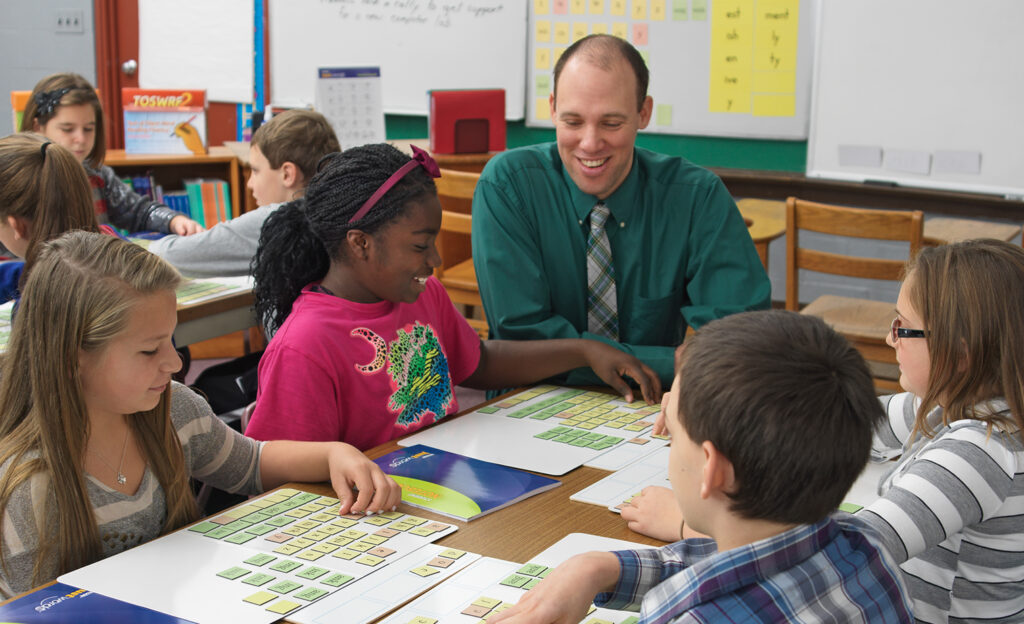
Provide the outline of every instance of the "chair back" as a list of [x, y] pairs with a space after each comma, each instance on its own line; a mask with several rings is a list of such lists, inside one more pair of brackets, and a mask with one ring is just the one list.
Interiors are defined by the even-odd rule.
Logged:
[[445, 270], [473, 257], [469, 236], [471, 232], [471, 203], [476, 184], [480, 177], [478, 173], [441, 168], [441, 177], [435, 179], [439, 200], [443, 210], [441, 230], [437, 243], [442, 259], [442, 264], [435, 273], [439, 279], [443, 277]]
[[472, 199], [476, 184], [480, 177], [480, 173], [460, 171], [459, 170], [440, 168], [441, 177], [435, 179], [438, 195], [441, 200], [443, 206], [445, 198], [466, 199]]
[[807, 201], [790, 196], [786, 203], [786, 237], [787, 255], [786, 310], [799, 310], [799, 270], [804, 269], [828, 274], [893, 281], [899, 280], [906, 261], [864, 257], [807, 249], [800, 246], [799, 231], [804, 230], [833, 235], [866, 239], [904, 241], [909, 244], [909, 258], [914, 256], [922, 246], [924, 221], [922, 211], [906, 211], [851, 208]]

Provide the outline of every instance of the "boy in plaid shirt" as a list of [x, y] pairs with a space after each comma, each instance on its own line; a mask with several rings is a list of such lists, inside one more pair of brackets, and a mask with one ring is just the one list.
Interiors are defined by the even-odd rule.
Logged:
[[711, 537], [691, 537], [659, 549], [587, 553], [575, 556], [557, 568], [514, 607], [492, 617], [488, 623], [575, 622], [582, 620], [591, 604], [618, 609], [640, 609], [642, 622], [913, 622], [898, 567], [866, 537], [867, 527], [852, 515], [834, 512], [869, 458], [873, 429], [885, 417], [875, 396], [871, 377], [860, 355], [842, 338], [817, 318], [781, 311], [739, 313], [707, 324], [677, 354], [677, 372], [664, 415], [672, 438], [668, 473], [676, 500], [685, 520], [684, 537], [694, 531]]

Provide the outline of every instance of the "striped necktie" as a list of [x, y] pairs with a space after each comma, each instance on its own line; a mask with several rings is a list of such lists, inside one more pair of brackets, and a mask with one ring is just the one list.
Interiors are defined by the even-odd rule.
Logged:
[[588, 319], [588, 331], [618, 341], [618, 324], [615, 279], [609, 240], [604, 226], [611, 212], [603, 202], [598, 202], [590, 212], [590, 231], [587, 243], [587, 259], [588, 293], [587, 305]]

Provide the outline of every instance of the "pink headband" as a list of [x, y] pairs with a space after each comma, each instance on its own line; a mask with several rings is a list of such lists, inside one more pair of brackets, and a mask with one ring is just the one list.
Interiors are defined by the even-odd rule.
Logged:
[[413, 158], [393, 173], [358, 210], [348, 222], [350, 224], [364, 217], [381, 198], [407, 174], [417, 166], [422, 166], [433, 179], [441, 176], [439, 167], [434, 159], [425, 151], [415, 146], [411, 146]]

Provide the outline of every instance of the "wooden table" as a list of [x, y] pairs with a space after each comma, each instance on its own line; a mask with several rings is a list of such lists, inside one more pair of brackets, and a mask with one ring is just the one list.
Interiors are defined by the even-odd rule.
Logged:
[[736, 202], [742, 216], [749, 221], [748, 231], [754, 243], [765, 270], [768, 270], [768, 249], [769, 243], [783, 235], [786, 229], [785, 214], [785, 203], [771, 200], [744, 198]]
[[[516, 562], [526, 562], [570, 533], [579, 532], [658, 546], [665, 543], [631, 531], [621, 517], [603, 507], [569, 500], [570, 495], [609, 475], [609, 472], [583, 466], [558, 478], [562, 485], [469, 522], [457, 521], [445, 516], [403, 504], [399, 506], [400, 511], [459, 526], [457, 531], [438, 540], [438, 544]], [[326, 484], [291, 484], [287, 486], [333, 497], [330, 485]], [[393, 441], [367, 451], [369, 457], [376, 458], [398, 449], [398, 444]]]

